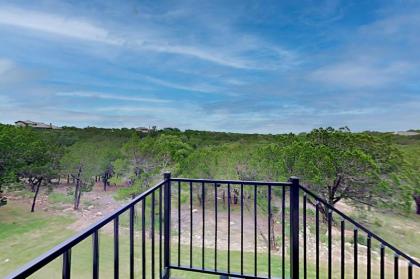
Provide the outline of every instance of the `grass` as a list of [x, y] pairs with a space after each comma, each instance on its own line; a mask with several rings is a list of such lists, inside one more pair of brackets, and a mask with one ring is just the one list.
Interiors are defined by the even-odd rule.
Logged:
[[[375, 211], [370, 211], [367, 217], [367, 225], [374, 232], [390, 243], [406, 253], [417, 258], [420, 258], [420, 236], [420, 216], [413, 213], [404, 215], [394, 213], [390, 212], [385, 214]], [[357, 214], [353, 217], [357, 220]]]
[[52, 203], [67, 203], [71, 204], [72, 203], [74, 198], [72, 195], [68, 195], [63, 193], [57, 192], [51, 192], [48, 196], [48, 200]]
[[66, 226], [73, 222], [73, 219], [63, 216], [52, 216], [48, 215], [44, 212], [38, 212], [30, 213], [29, 209], [13, 201], [9, 201], [8, 205], [0, 208], [0, 277], [3, 277], [18, 267], [33, 259], [72, 235], [73, 231], [64, 229]]

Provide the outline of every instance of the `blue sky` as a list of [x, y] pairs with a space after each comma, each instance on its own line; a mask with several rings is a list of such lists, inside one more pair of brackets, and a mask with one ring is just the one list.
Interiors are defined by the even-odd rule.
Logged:
[[420, 1], [137, 1], [51, 1], [0, 1], [0, 122], [11, 123], [17, 120], [28, 119], [61, 125], [115, 127], [151, 126], [224, 131], [274, 133], [307, 131], [320, 126], [348, 126], [354, 131], [367, 130], [393, 131], [420, 127]]

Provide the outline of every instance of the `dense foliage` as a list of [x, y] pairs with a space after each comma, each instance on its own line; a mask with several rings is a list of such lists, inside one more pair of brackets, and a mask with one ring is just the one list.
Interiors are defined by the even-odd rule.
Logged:
[[141, 133], [131, 129], [108, 129], [90, 128], [80, 129], [69, 127], [59, 130], [36, 130], [5, 125], [0, 125], [0, 185], [10, 185], [14, 183], [26, 184], [36, 193], [41, 183], [51, 183], [52, 179], [67, 178], [74, 195], [74, 206], [77, 210], [83, 190], [87, 192], [100, 177], [105, 191], [110, 183], [119, 187], [118, 196], [122, 198], [138, 194], [160, 179], [163, 171], [168, 170], [177, 176], [230, 179], [283, 181], [294, 174], [302, 178], [303, 183], [333, 204], [341, 200], [352, 202], [356, 205], [384, 207], [396, 209], [410, 210], [413, 199], [420, 196], [419, 172], [420, 168], [420, 139], [413, 137], [405, 137], [382, 133], [353, 133], [346, 129], [317, 129], [305, 134], [262, 135], [209, 132], [187, 130], [183, 132], [177, 129], [154, 130], [149, 133]]

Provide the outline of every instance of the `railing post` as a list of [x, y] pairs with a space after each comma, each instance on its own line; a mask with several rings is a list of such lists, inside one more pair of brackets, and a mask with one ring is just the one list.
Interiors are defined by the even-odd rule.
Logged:
[[164, 274], [163, 278], [170, 278], [170, 267], [169, 269], [170, 263], [170, 232], [171, 226], [170, 228], [171, 210], [171, 172], [164, 172], [164, 179], [165, 182], [164, 187]]
[[290, 275], [291, 279], [299, 279], [299, 178], [295, 177], [292, 177], [288, 180], [291, 182], [290, 193]]

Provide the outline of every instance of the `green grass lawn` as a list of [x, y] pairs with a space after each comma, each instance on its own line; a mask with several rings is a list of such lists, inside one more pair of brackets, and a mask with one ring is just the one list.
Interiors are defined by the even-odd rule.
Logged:
[[71, 218], [63, 216], [51, 216], [44, 212], [39, 212], [29, 213], [29, 205], [25, 208], [19, 204], [17, 204], [13, 201], [9, 201], [9, 204], [0, 208], [0, 277], [3, 277], [20, 266], [31, 260], [56, 245], [70, 236], [75, 232], [65, 229], [67, 225], [71, 224], [74, 220]]

